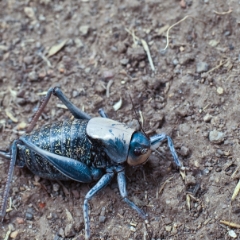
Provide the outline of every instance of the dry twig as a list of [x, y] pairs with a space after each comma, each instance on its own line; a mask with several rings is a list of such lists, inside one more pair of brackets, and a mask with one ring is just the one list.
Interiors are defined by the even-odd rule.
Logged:
[[207, 72], [206, 71], [207, 74], [219, 68], [224, 65], [227, 61], [225, 61], [221, 60], [219, 64], [220, 65], [218, 65], [215, 67], [211, 69]]
[[218, 15], [225, 15], [229, 14], [233, 11], [232, 8], [228, 8], [230, 9], [226, 12], [218, 12], [214, 10], [213, 12]]

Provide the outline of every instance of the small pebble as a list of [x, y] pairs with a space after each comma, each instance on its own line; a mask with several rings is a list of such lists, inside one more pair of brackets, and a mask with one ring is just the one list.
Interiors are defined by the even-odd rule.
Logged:
[[177, 235], [177, 231], [178, 232], [176, 227], [174, 225], [171, 232], [171, 234], [175, 235], [176, 233]]
[[223, 94], [224, 91], [222, 87], [218, 87], [217, 90], [217, 92], [219, 95]]
[[132, 226], [130, 226], [130, 230], [133, 232], [137, 231], [136, 230], [136, 228]]
[[14, 239], [17, 238], [19, 231], [20, 230], [16, 230], [14, 231], [10, 234], [10, 238]]
[[132, 60], [136, 60], [139, 61], [145, 58], [146, 57], [146, 53], [143, 48], [144, 47], [142, 47], [138, 46], [140, 47], [128, 48], [127, 52], [127, 56]]
[[100, 215], [103, 216], [105, 215], [106, 209], [105, 207], [102, 207]]
[[76, 90], [73, 90], [72, 95], [73, 98], [77, 97], [81, 94]]
[[101, 75], [102, 79], [105, 80], [109, 80], [113, 78], [114, 76], [114, 72], [111, 70], [104, 70]]
[[231, 32], [227, 30], [227, 31], [224, 32], [224, 36], [230, 36], [231, 34]]
[[196, 68], [196, 72], [198, 73], [207, 72], [209, 68], [209, 65], [205, 62], [198, 62]]
[[64, 237], [64, 232], [63, 228], [60, 228], [58, 234], [59, 236]]
[[180, 135], [184, 135], [189, 133], [190, 131], [190, 125], [185, 123], [181, 124], [178, 126], [178, 127], [180, 134]]
[[48, 213], [50, 214], [45, 218], [49, 219], [52, 219], [52, 213]]
[[99, 221], [100, 223], [104, 223], [106, 219], [106, 217], [104, 216], [99, 216]]
[[25, 56], [23, 59], [24, 63], [27, 63], [25, 64], [30, 65], [32, 63], [33, 59], [33, 57], [31, 56]]
[[228, 232], [229, 236], [233, 238], [237, 238], [237, 235], [234, 230], [229, 230]]
[[86, 69], [84, 70], [87, 75], [91, 70], [91, 68], [90, 67], [86, 67], [88, 68], [84, 68]]
[[17, 216], [16, 221], [18, 224], [23, 224], [24, 222], [24, 218], [18, 217]]
[[98, 93], [103, 93], [107, 90], [102, 86], [104, 85], [99, 82], [97, 82], [95, 86], [95, 91]]
[[218, 143], [216, 144], [223, 142], [224, 140], [224, 133], [222, 132], [216, 131], [218, 130], [212, 130], [214, 131], [210, 131], [209, 134], [209, 138], [210, 142], [214, 143]]
[[13, 224], [11, 222], [8, 226], [9, 230], [11, 231], [15, 231], [15, 228]]
[[66, 225], [64, 233], [65, 233], [65, 237], [69, 237], [67, 238], [72, 237], [76, 234], [75, 233], [74, 228], [72, 223]]
[[194, 176], [190, 175], [186, 175], [185, 179], [185, 183], [187, 186], [191, 185], [195, 185], [196, 184], [196, 180]]
[[179, 61], [176, 59], [174, 59], [172, 63], [173, 63], [174, 66], [178, 65]]
[[190, 152], [189, 148], [188, 148], [184, 146], [182, 146], [180, 150], [180, 154], [183, 156], [188, 156], [189, 152]]
[[87, 25], [83, 25], [85, 26], [81, 26], [79, 29], [80, 32], [82, 36], [86, 36], [88, 34], [90, 27]]
[[77, 48], [82, 48], [84, 46], [83, 42], [79, 39], [78, 38], [74, 40], [74, 42]]
[[37, 71], [33, 71], [29, 73], [28, 76], [29, 80], [32, 81], [37, 81], [38, 79], [38, 74], [35, 72]]
[[54, 192], [58, 192], [60, 188], [60, 185], [56, 183], [54, 183], [53, 186], [53, 190]]
[[203, 118], [203, 119], [205, 122], [209, 122], [212, 118], [212, 117], [208, 112]]
[[28, 212], [26, 212], [25, 216], [26, 220], [33, 220], [33, 214]]
[[127, 65], [129, 63], [129, 59], [123, 58], [125, 59], [121, 59], [120, 62], [122, 65]]
[[165, 229], [168, 233], [169, 232], [172, 230], [172, 226], [166, 226]]

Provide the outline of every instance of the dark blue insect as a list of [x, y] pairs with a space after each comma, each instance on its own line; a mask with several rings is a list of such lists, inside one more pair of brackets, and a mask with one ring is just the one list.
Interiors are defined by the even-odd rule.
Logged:
[[176, 152], [171, 138], [164, 134], [155, 135], [149, 138], [141, 131], [136, 131], [130, 128], [125, 124], [109, 119], [103, 110], [99, 110], [100, 117], [92, 118], [87, 114], [81, 111], [66, 98], [59, 88], [50, 88], [44, 101], [34, 118], [28, 130], [29, 133], [33, 128], [42, 112], [49, 100], [52, 94], [58, 97], [74, 116], [74, 120], [65, 120], [46, 125], [21, 137], [13, 142], [10, 147], [10, 151], [0, 151], [0, 156], [11, 160], [1, 208], [0, 215], [3, 219], [6, 213], [7, 200], [12, 179], [14, 166], [26, 166], [35, 174], [41, 177], [54, 180], [72, 180], [84, 183], [89, 183], [97, 180], [96, 185], [89, 191], [85, 197], [83, 208], [85, 225], [85, 238], [90, 239], [90, 225], [88, 211], [88, 201], [110, 182], [116, 173], [120, 193], [123, 200], [143, 218], [148, 216], [132, 202], [127, 197], [125, 170], [126, 163], [132, 166], [136, 166], [146, 162], [152, 150], [156, 149], [161, 141], [167, 140], [171, 152], [175, 163], [178, 167], [182, 167]]

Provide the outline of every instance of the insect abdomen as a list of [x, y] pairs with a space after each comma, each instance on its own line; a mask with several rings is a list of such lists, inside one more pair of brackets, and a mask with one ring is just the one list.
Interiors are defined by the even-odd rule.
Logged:
[[[72, 119], [74, 120], [68, 120], [56, 122], [52, 124], [44, 126], [28, 135], [24, 136], [27, 140], [33, 143], [37, 146], [45, 150], [55, 154], [65, 156], [82, 162], [86, 164], [91, 162], [91, 150], [92, 146], [86, 135], [86, 127], [89, 120]], [[20, 156], [24, 158], [24, 161], [29, 169], [35, 174], [45, 178], [53, 179], [57, 180], [66, 180], [68, 179], [57, 170], [46, 160], [37, 154], [33, 151], [24, 146], [25, 147], [20, 148]]]

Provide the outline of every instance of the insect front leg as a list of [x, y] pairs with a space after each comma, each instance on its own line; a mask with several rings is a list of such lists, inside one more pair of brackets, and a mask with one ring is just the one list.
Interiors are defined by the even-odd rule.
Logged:
[[121, 196], [126, 203], [133, 209], [138, 212], [138, 213], [144, 220], [147, 216], [143, 211], [127, 198], [126, 181], [126, 179], [125, 172], [123, 171], [119, 172], [118, 172], [117, 178], [118, 182], [118, 185]]
[[60, 88], [55, 87], [57, 88], [50, 88], [47, 93], [40, 107], [35, 115], [26, 132], [31, 132], [35, 125], [37, 121], [41, 115], [44, 109], [49, 101], [52, 94], [58, 97], [61, 101], [67, 108], [72, 114], [75, 118], [80, 119], [91, 119], [90, 115], [82, 111], [73, 104], [63, 93], [60, 89]]
[[159, 147], [160, 143], [161, 142], [165, 140], [167, 140], [169, 148], [173, 157], [174, 161], [177, 166], [181, 168], [182, 166], [182, 164], [179, 159], [175, 149], [174, 146], [172, 139], [167, 135], [165, 134], [159, 134], [155, 135], [151, 137], [150, 138], [151, 145], [151, 149], [154, 150], [158, 147]]
[[10, 153], [6, 151], [0, 150], [0, 156], [6, 159], [11, 159], [11, 154]]
[[99, 115], [104, 118], [108, 118], [107, 114], [105, 112], [101, 107], [98, 111]]
[[17, 145], [19, 142], [19, 140], [16, 140], [12, 143], [11, 148], [11, 154], [9, 154], [10, 158], [11, 158], [10, 163], [9, 169], [7, 177], [7, 179], [4, 191], [2, 198], [0, 214], [1, 219], [2, 217], [2, 222], [5, 215], [7, 206], [7, 202], [10, 188], [12, 180], [14, 170], [15, 162], [16, 164], [17, 154]]

